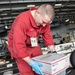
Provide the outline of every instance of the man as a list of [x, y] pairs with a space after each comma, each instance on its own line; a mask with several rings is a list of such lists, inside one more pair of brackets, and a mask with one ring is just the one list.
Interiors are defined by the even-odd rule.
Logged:
[[12, 27], [9, 33], [8, 38], [8, 48], [11, 53], [11, 54], [16, 60], [20, 74], [21, 75], [44, 75], [41, 69], [39, 68], [42, 67], [42, 64], [39, 63], [34, 61], [34, 60], [31, 59], [31, 58], [42, 54], [42, 52], [39, 44], [38, 43], [38, 39], [39, 35], [42, 35], [42, 37], [46, 46], [50, 49], [49, 50], [53, 51], [54, 49], [54, 44], [52, 36], [50, 32], [50, 23], [53, 21], [54, 17], [54, 9], [51, 5], [47, 4], [44, 4], [42, 5], [38, 8], [31, 9], [25, 12], [24, 12], [17, 16], [12, 25]]

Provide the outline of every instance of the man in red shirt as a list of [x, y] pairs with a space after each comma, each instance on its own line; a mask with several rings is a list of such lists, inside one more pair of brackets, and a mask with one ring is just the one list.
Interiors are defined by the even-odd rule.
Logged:
[[21, 75], [44, 75], [41, 69], [39, 68], [42, 67], [42, 64], [34, 61], [34, 60], [31, 59], [31, 58], [42, 54], [42, 52], [39, 43], [38, 45], [38, 41], [39, 35], [42, 35], [42, 37], [46, 46], [48, 47], [50, 51], [54, 51], [54, 43], [50, 30], [50, 23], [53, 21], [54, 17], [54, 8], [49, 4], [44, 4], [42, 5], [38, 8], [36, 10], [36, 8], [28, 10], [29, 11], [24, 12], [17, 16], [12, 25], [12, 27], [8, 35], [8, 48], [11, 54], [16, 60], [20, 74]]

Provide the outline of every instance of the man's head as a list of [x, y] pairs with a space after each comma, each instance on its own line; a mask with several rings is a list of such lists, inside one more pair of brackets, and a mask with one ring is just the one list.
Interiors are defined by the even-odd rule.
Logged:
[[37, 25], [38, 26], [42, 26], [40, 25], [44, 26], [48, 23], [51, 23], [53, 20], [55, 15], [54, 8], [49, 4], [44, 4], [40, 6], [35, 12], [35, 21]]

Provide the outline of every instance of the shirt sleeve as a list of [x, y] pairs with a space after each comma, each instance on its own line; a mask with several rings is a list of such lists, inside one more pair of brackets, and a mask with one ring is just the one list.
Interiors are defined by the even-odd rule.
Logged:
[[54, 45], [54, 41], [50, 30], [50, 25], [48, 23], [45, 28], [43, 36], [42, 35], [45, 45], [47, 46]]
[[13, 49], [15, 53], [18, 58], [24, 58], [28, 56], [28, 52], [27, 54], [25, 39], [26, 41], [26, 33], [24, 27], [25, 24], [24, 23], [22, 19], [18, 18], [15, 22], [14, 24], [13, 37]]

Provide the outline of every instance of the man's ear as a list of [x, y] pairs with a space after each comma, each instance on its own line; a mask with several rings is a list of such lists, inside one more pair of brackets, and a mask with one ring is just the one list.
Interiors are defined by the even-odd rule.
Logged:
[[39, 15], [40, 13], [40, 12], [36, 10], [36, 14]]

